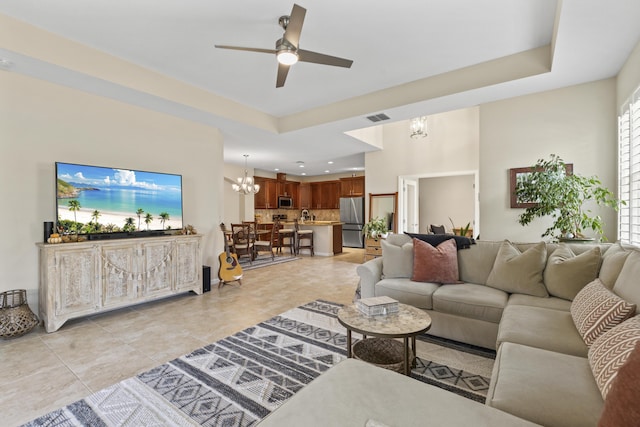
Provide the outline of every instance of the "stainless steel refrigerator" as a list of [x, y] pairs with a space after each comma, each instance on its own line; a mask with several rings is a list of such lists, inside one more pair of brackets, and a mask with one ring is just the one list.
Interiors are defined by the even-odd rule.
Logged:
[[345, 198], [340, 198], [340, 220], [343, 224], [343, 246], [347, 247], [362, 248], [364, 247], [364, 240], [362, 230], [365, 222], [364, 217], [364, 197], [347, 197]]

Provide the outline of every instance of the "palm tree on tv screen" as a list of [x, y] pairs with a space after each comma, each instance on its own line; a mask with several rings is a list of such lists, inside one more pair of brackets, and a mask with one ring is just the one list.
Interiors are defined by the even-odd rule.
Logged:
[[165, 229], [165, 222], [170, 219], [170, 215], [166, 212], [163, 212], [159, 214], [160, 219], [161, 217], [162, 228]]
[[96, 223], [96, 226], [98, 222], [98, 218], [102, 215], [101, 214], [98, 210], [94, 210], [91, 216], [92, 221]]
[[149, 226], [153, 219], [153, 217], [150, 213], [146, 213], [145, 220], [144, 220], [146, 224], [147, 228], [147, 230], [149, 230]]
[[125, 224], [123, 228], [123, 231], [128, 232], [135, 231], [135, 221], [133, 217], [129, 217], [125, 219]]
[[76, 212], [80, 210], [81, 206], [78, 200], [71, 200], [68, 202], [69, 210], [74, 213], [74, 226], [76, 234], [78, 233], [78, 229], [77, 216]]
[[138, 218], [138, 229], [140, 229], [141, 219], [141, 217], [144, 212], [145, 211], [141, 208], [138, 208], [136, 212], [136, 214]]

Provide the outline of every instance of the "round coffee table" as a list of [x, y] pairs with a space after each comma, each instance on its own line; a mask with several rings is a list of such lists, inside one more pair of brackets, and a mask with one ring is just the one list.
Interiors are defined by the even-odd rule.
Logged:
[[399, 303], [399, 309], [398, 313], [376, 316], [368, 316], [360, 312], [355, 305], [346, 306], [340, 309], [337, 314], [338, 321], [347, 329], [347, 356], [352, 359], [352, 332], [362, 333], [363, 337], [371, 336], [381, 338], [404, 338], [404, 374], [409, 376], [411, 371], [409, 338], [414, 356], [416, 351], [416, 336], [428, 330], [431, 326], [431, 318], [426, 312], [415, 307]]

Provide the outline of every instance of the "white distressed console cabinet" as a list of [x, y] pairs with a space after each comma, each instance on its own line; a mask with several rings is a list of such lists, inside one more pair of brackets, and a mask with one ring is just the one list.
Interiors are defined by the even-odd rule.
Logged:
[[70, 319], [140, 303], [183, 292], [191, 291], [202, 294], [201, 235], [175, 235], [158, 237], [89, 241], [76, 243], [50, 244], [39, 243], [40, 267], [39, 313], [47, 332], [54, 332]]

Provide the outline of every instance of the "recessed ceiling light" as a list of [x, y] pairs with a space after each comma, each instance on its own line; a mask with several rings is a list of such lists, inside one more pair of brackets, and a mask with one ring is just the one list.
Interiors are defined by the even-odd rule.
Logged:
[[329, 173], [331, 171], [329, 170], [325, 170], [325, 173]]
[[328, 164], [332, 164], [335, 162], [332, 161], [328, 161]]
[[304, 164], [300, 164], [299, 166], [300, 168], [304, 168], [305, 167]]
[[278, 168], [274, 168], [274, 171], [278, 171], [281, 169]]
[[304, 172], [302, 172], [301, 175], [306, 175], [306, 173]]

